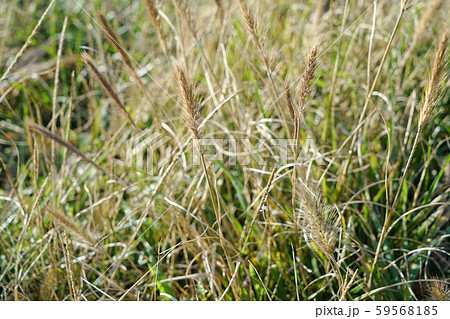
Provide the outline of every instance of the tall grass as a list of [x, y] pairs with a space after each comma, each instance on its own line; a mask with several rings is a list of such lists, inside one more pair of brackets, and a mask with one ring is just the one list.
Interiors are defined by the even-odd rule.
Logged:
[[87, 1], [82, 8], [70, 1], [58, 6], [31, 0], [27, 9], [19, 9], [15, 2], [6, 2], [0, 22], [5, 33], [18, 35], [0, 40], [0, 111], [0, 300], [448, 300], [449, 256], [449, 148], [450, 142], [448, 25], [444, 17], [450, 6], [444, 1], [246, 1]]

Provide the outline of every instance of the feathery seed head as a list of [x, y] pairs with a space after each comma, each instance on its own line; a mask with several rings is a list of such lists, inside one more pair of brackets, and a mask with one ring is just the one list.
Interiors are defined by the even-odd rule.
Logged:
[[425, 96], [423, 104], [421, 105], [419, 117], [419, 129], [421, 130], [431, 117], [433, 111], [439, 100], [441, 96], [441, 87], [444, 80], [444, 70], [446, 65], [448, 61], [447, 52], [446, 54], [449, 41], [449, 33], [444, 33], [442, 37], [439, 45], [436, 51], [429, 79], [425, 92]]
[[125, 51], [120, 43], [119, 39], [108, 23], [104, 16], [99, 12], [97, 12], [97, 16], [100, 22], [103, 31], [106, 35], [107, 40], [108, 40], [113, 47], [118, 51], [121, 56], [123, 61], [126, 65], [132, 69], [133, 69], [133, 66], [131, 61], [128, 55]]
[[45, 209], [49, 214], [54, 222], [59, 225], [63, 227], [63, 229], [81, 241], [92, 246], [95, 246], [95, 240], [90, 233], [89, 233], [84, 229], [80, 227], [75, 221], [63, 212], [57, 210], [53, 211], [47, 208]]
[[298, 194], [298, 206], [297, 211], [301, 220], [303, 221], [304, 230], [309, 239], [311, 239], [321, 251], [331, 256], [335, 250], [337, 241], [338, 240], [337, 235], [339, 232], [339, 221], [335, 209], [331, 206], [326, 204], [322, 198], [318, 189], [310, 188], [302, 182], [297, 188]]
[[195, 97], [193, 91], [192, 85], [188, 81], [183, 70], [179, 67], [176, 68], [176, 73], [180, 94], [185, 115], [185, 119], [188, 127], [191, 131], [192, 135], [194, 139], [200, 139], [201, 135], [198, 129], [198, 122], [200, 118], [199, 111], [199, 105], [195, 101]]
[[304, 113], [306, 109], [308, 95], [310, 94], [313, 88], [313, 84], [311, 82], [314, 78], [318, 63], [318, 43], [316, 43], [309, 52], [308, 56], [305, 62], [305, 69], [300, 79], [297, 91], [298, 91], [298, 114], [299, 118], [303, 117]]
[[163, 33], [160, 17], [159, 13], [154, 0], [145, 0], [146, 9], [154, 27], [160, 43], [165, 54], [166, 52], [167, 54], [167, 44], [166, 39]]
[[432, 278], [433, 280], [428, 283], [427, 292], [428, 298], [434, 301], [450, 301], [450, 287], [448, 282], [444, 280], [445, 279], [440, 280], [437, 278]]
[[252, 36], [255, 42], [259, 45], [259, 41], [258, 30], [257, 24], [252, 12], [251, 12], [249, 7], [247, 5], [245, 0], [237, 0], [241, 13], [245, 23], [245, 29], [246, 27], [248, 33]]
[[99, 82], [102, 88], [116, 107], [124, 114], [128, 122], [135, 127], [136, 127], [135, 123], [134, 123], [120, 99], [116, 92], [110, 84], [102, 75], [99, 71], [90, 57], [86, 52], [82, 52], [81, 55], [82, 60], [88, 67], [92, 73]]
[[433, 19], [435, 19], [438, 12], [444, 4], [444, 0], [435, 0], [431, 2], [428, 1], [424, 10], [424, 12], [421, 16], [420, 20], [417, 27], [414, 32], [413, 38], [413, 42], [416, 43], [420, 40], [427, 34], [427, 30], [430, 29], [430, 25], [432, 24]]
[[160, 25], [159, 20], [159, 16], [158, 11], [156, 7], [155, 2], [154, 0], [145, 0], [145, 3], [147, 11], [155, 26], [156, 28], [156, 24]]

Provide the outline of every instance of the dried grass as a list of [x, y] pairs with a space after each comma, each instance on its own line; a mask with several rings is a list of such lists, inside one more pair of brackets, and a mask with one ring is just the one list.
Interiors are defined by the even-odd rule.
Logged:
[[97, 12], [97, 17], [99, 21], [103, 31], [106, 35], [107, 39], [120, 55], [125, 64], [131, 69], [135, 70], [134, 69], [132, 62], [128, 54], [124, 49], [118, 37], [112, 29], [107, 21], [103, 15], [99, 12]]
[[435, 278], [433, 277], [431, 281], [428, 283], [427, 290], [427, 294], [429, 299], [433, 301], [450, 301], [450, 286], [447, 280]]
[[439, 46], [435, 54], [434, 61], [432, 67], [431, 72], [425, 93], [425, 98], [424, 103], [420, 106], [419, 121], [419, 130], [422, 130], [425, 124], [428, 122], [432, 115], [435, 107], [441, 96], [441, 88], [444, 81], [444, 69], [448, 62], [448, 57], [446, 53], [449, 41], [449, 33], [444, 33], [440, 41]]
[[426, 7], [423, 12], [418, 24], [414, 31], [413, 39], [413, 43], [417, 43], [427, 35], [431, 25], [433, 21], [439, 13], [444, 3], [444, 0], [435, 0], [431, 1], [427, 1], [425, 5]]
[[99, 82], [102, 88], [107, 95], [120, 112], [124, 115], [128, 122], [136, 128], [137, 127], [118, 96], [118, 95], [109, 82], [102, 76], [100, 72], [97, 68], [94, 62], [91, 58], [85, 51], [81, 53], [82, 60], [88, 67], [92, 73]]
[[303, 221], [302, 226], [305, 233], [310, 240], [324, 253], [330, 256], [334, 253], [338, 239], [339, 229], [339, 221], [335, 209], [331, 206], [326, 204], [320, 194], [319, 190], [313, 187], [308, 186], [301, 181], [297, 187], [297, 194], [298, 204], [297, 211], [299, 219]]
[[164, 53], [167, 54], [167, 43], [165, 35], [164, 35], [160, 17], [159, 13], [154, 0], [145, 0], [146, 9], [149, 16], [155, 29], [157, 36]]
[[297, 115], [299, 119], [303, 118], [307, 105], [307, 99], [313, 88], [313, 84], [311, 83], [315, 75], [318, 63], [318, 43], [316, 43], [311, 49], [306, 59], [305, 64], [304, 71], [301, 77], [297, 88], [298, 106], [298, 110]]
[[47, 207], [46, 210], [50, 215], [55, 223], [59, 225], [66, 231], [82, 242], [91, 246], [94, 247], [96, 243], [95, 239], [85, 230], [81, 227], [71, 218], [64, 213], [59, 210], [51, 210]]
[[288, 81], [285, 81], [284, 83], [284, 87], [283, 89], [285, 93], [284, 95], [286, 106], [290, 115], [291, 119], [294, 121], [296, 121], [298, 116], [297, 115], [295, 106], [293, 100], [290, 90], [290, 86]]
[[199, 121], [200, 117], [199, 112], [199, 104], [195, 100], [193, 89], [191, 83], [187, 79], [183, 70], [179, 66], [176, 69], [176, 74], [178, 85], [183, 107], [184, 113], [184, 117], [187, 125], [192, 134], [193, 138], [198, 140], [201, 139], [201, 135], [199, 131]]
[[245, 0], [237, 0], [245, 25], [245, 29], [246, 28], [248, 33], [250, 34], [257, 45], [260, 49], [262, 46], [260, 40], [257, 22], [255, 18], [253, 13], [252, 13]]

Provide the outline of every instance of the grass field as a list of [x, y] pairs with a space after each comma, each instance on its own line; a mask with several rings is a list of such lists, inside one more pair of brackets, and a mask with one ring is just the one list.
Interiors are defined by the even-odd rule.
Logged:
[[109, 1], [0, 0], [0, 300], [406, 300], [450, 300], [450, 150], [449, 2], [444, 0], [339, 0], [237, 0]]

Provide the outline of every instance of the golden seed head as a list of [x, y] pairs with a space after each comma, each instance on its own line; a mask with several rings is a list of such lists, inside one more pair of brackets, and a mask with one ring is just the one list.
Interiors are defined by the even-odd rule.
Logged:
[[305, 61], [305, 69], [301, 77], [299, 82], [297, 91], [298, 101], [298, 114], [299, 118], [303, 117], [304, 113], [306, 109], [308, 95], [310, 94], [313, 88], [313, 84], [311, 82], [314, 78], [318, 63], [318, 43], [316, 43], [309, 52], [308, 56]]
[[444, 70], [448, 60], [447, 54], [447, 50], [449, 39], [448, 33], [444, 33], [435, 54], [433, 63], [430, 74], [429, 79], [425, 92], [425, 96], [424, 101], [420, 108], [419, 121], [419, 129], [421, 130], [431, 117], [434, 109], [438, 102], [441, 96], [441, 87], [444, 80]]
[[201, 139], [201, 134], [199, 133], [198, 126], [199, 126], [198, 122], [200, 118], [199, 111], [199, 106], [197, 102], [196, 104], [195, 97], [193, 91], [192, 85], [188, 81], [183, 70], [177, 66], [176, 73], [182, 103], [184, 110], [186, 123], [192, 134], [194, 139]]
[[337, 241], [338, 240], [337, 235], [339, 231], [339, 221], [335, 209], [331, 206], [326, 204], [317, 188], [307, 186], [303, 182], [297, 187], [298, 197], [298, 204], [297, 211], [301, 220], [303, 221], [303, 228], [307, 235], [316, 245], [321, 251], [331, 256], [335, 250]]

